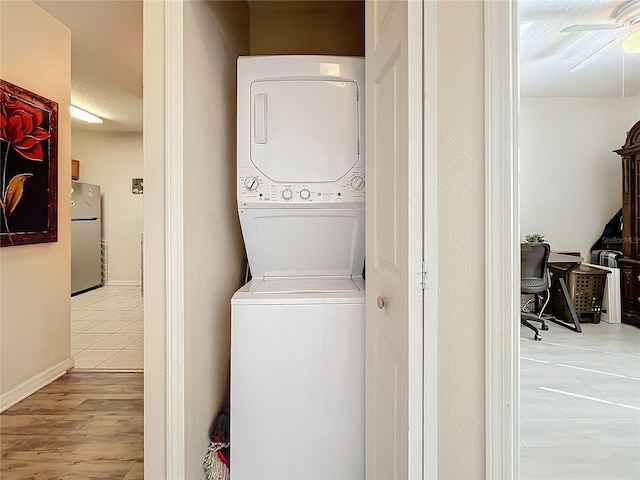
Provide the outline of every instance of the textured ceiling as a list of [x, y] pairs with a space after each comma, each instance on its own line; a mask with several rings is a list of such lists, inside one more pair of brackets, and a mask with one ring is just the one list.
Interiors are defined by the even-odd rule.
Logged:
[[[518, 0], [520, 71], [521, 95], [526, 96], [640, 96], [640, 54], [624, 54], [620, 44], [615, 45], [584, 69], [573, 73], [568, 70], [610, 41], [626, 33], [628, 29], [562, 33], [563, 28], [576, 23], [614, 23], [616, 11], [625, 1], [597, 0]], [[105, 124], [93, 125], [74, 120], [71, 125], [74, 131], [113, 132], [142, 132], [142, 0], [87, 0], [79, 1], [57, 0], [35, 0], [39, 5], [72, 30], [72, 104], [103, 117]], [[353, 2], [303, 1], [249, 1], [251, 12], [300, 10], [307, 11], [350, 8]]]
[[113, 132], [142, 132], [142, 0], [111, 1], [93, 0], [72, 1], [42, 0], [35, 2], [71, 29], [72, 37], [72, 74], [71, 103], [103, 118], [104, 123], [93, 125], [73, 119], [72, 131]]
[[563, 28], [576, 24], [595, 24], [616, 23], [616, 10], [625, 3], [634, 3], [640, 15], [640, 1], [633, 2], [604, 0], [577, 1], [569, 0], [520, 0], [518, 4], [519, 27], [520, 83], [522, 96], [552, 96], [627, 97], [640, 95], [640, 53], [623, 53], [621, 41], [614, 44], [581, 70], [570, 73], [570, 69], [611, 41], [627, 34], [630, 28], [576, 32], [560, 32]]

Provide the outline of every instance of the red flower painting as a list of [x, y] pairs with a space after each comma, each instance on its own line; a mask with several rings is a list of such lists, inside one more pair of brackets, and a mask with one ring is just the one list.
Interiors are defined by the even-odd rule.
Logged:
[[0, 103], [1, 107], [0, 118], [0, 138], [13, 147], [20, 155], [29, 160], [38, 161], [43, 161], [43, 155], [42, 147], [40, 142], [50, 137], [49, 133], [40, 127], [43, 121], [43, 111], [33, 107], [19, 100], [11, 100], [6, 93], [0, 91]]
[[0, 238], [2, 246], [50, 241], [57, 240], [57, 104], [5, 81], [0, 80], [0, 185], [0, 205], [2, 217], [0, 224]]

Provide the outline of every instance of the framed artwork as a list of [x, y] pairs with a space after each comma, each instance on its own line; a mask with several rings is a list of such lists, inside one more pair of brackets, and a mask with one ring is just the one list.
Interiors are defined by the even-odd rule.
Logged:
[[141, 178], [133, 178], [132, 181], [132, 193], [135, 194], [143, 194], [143, 179]]
[[52, 101], [0, 79], [0, 247], [57, 241], [58, 119], [58, 104]]

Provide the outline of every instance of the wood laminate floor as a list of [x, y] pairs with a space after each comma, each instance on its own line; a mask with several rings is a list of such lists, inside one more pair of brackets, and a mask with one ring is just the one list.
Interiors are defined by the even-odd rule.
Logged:
[[69, 373], [4, 412], [0, 417], [0, 479], [7, 480], [143, 480], [143, 373]]

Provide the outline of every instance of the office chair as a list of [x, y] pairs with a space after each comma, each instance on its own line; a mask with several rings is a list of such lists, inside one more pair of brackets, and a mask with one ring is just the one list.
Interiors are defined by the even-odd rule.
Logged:
[[[521, 324], [524, 325], [534, 331], [534, 340], [542, 340], [537, 328], [529, 322], [530, 320], [542, 322], [540, 327], [543, 331], [549, 329], [545, 322], [545, 318], [550, 317], [543, 313], [549, 301], [550, 297], [551, 275], [547, 267], [550, 250], [549, 244], [545, 243], [527, 243], [521, 245], [521, 293], [527, 295], [533, 295], [533, 297], [524, 304], [521, 309]], [[540, 306], [542, 296], [546, 291], [546, 297], [541, 308]], [[529, 305], [533, 302], [533, 308]]]

